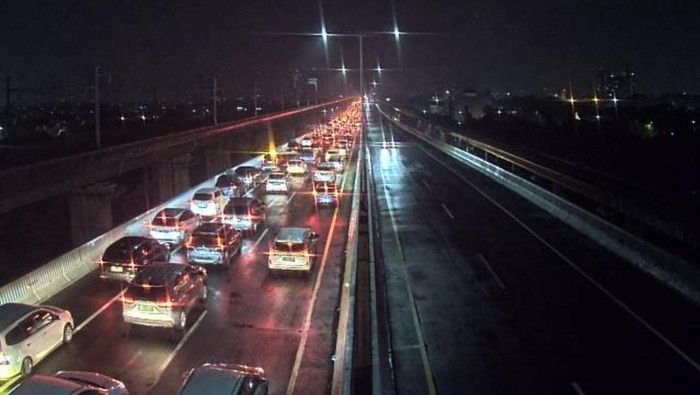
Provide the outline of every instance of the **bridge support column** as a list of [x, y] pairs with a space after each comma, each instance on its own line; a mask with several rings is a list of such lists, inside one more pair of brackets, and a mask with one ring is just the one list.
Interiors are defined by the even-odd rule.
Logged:
[[71, 233], [71, 239], [74, 246], [80, 245], [97, 236], [109, 230], [113, 227], [112, 201], [117, 187], [117, 183], [107, 182], [95, 184], [73, 191], [69, 196], [69, 202]]
[[204, 153], [204, 163], [206, 175], [208, 178], [227, 169], [231, 166], [231, 153], [223, 147], [218, 148], [205, 150]]
[[189, 164], [192, 158], [190, 154], [186, 154], [156, 163], [148, 167], [148, 180], [150, 185], [149, 190], [153, 199], [154, 206], [174, 197], [175, 195], [184, 191], [190, 187]]

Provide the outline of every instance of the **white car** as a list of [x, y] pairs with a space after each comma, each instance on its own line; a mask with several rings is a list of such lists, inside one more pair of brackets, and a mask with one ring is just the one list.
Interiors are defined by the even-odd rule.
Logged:
[[287, 173], [279, 172], [274, 172], [269, 174], [266, 184], [266, 192], [287, 192], [291, 191], [292, 187], [292, 183], [291, 179]]
[[19, 374], [25, 377], [30, 375], [34, 366], [61, 345], [71, 342], [73, 336], [74, 322], [70, 312], [53, 306], [33, 305], [14, 303], [8, 303], [0, 306], [0, 380], [9, 379]]
[[295, 176], [301, 176], [306, 174], [308, 170], [307, 163], [299, 159], [292, 159], [288, 161], [286, 170], [288, 174]]
[[345, 162], [344, 157], [338, 154], [335, 154], [328, 157], [327, 162], [334, 166], [336, 172], [341, 172], [344, 170]]
[[312, 265], [318, 262], [317, 247], [318, 235], [309, 228], [293, 227], [281, 228], [279, 232], [275, 238], [268, 255], [268, 270], [272, 274], [284, 271], [301, 272], [310, 272]]
[[328, 149], [325, 154], [325, 161], [330, 161], [330, 158], [335, 155], [341, 155], [340, 151], [337, 149]]
[[221, 213], [227, 202], [227, 198], [219, 188], [213, 187], [208, 188], [202, 188], [196, 191], [193, 196], [190, 205], [190, 210], [198, 216], [211, 218], [215, 217]]
[[178, 244], [184, 241], [200, 223], [200, 219], [190, 210], [185, 208], [166, 208], [159, 211], [153, 218], [149, 226], [149, 232], [151, 237], [162, 243], [169, 243]]
[[327, 182], [337, 182], [336, 176], [337, 178], [336, 170], [335, 166], [331, 163], [327, 162], [323, 162], [318, 165], [316, 169], [313, 173], [313, 179], [314, 183]]
[[121, 381], [112, 378], [98, 373], [78, 371], [60, 371], [51, 376], [35, 374], [23, 382], [10, 393], [12, 395], [123, 395], [129, 395], [129, 392]]

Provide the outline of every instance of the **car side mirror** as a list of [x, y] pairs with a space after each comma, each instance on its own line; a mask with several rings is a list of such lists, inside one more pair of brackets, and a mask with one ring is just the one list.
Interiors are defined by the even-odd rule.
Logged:
[[311, 240], [317, 240], [319, 236], [316, 232], [311, 232], [310, 237]]

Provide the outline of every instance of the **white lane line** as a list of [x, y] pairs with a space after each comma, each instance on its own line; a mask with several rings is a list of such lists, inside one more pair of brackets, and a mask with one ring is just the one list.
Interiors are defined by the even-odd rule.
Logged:
[[296, 196], [297, 192], [295, 192], [297, 191], [293, 192], [291, 196], [287, 199], [285, 205], [289, 205], [289, 204], [293, 199]]
[[16, 376], [3, 383], [0, 387], [0, 394], [7, 394], [16, 388], [14, 388], [15, 384], [19, 385], [18, 381], [22, 378], [20, 374]]
[[503, 282], [490, 264], [482, 254], [477, 254], [477, 259], [481, 261], [486, 267], [492, 275], [500, 287], [505, 290], [505, 286]]
[[208, 313], [205, 309], [192, 326], [185, 334], [172, 352], [168, 356], [163, 362], [159, 368], [158, 373], [158, 377], [154, 383], [152, 384], [151, 388], [155, 387], [158, 383], [162, 374], [178, 353], [192, 334], [196, 330], [203, 320]]
[[[401, 259], [401, 267], [411, 312], [416, 339], [422, 344], [419, 349], [424, 370], [424, 376], [428, 389], [428, 395], [434, 395], [437, 393], [431, 367], [429, 361], [427, 354], [427, 345], [423, 331], [418, 317], [417, 308], [409, 277], [406, 260], [397, 228], [394, 212], [394, 208], [387, 188], [387, 184], [383, 169], [380, 168], [379, 172], [381, 176], [383, 189], [387, 206], [389, 213], [395, 240]], [[370, 158], [369, 161], [369, 166], [372, 166]]]
[[421, 179], [422, 182], [426, 189], [430, 190], [431, 188], [431, 187], [428, 182], [424, 179]]
[[451, 212], [443, 202], [441, 205], [444, 210], [451, 219], [454, 220], [455, 218]]
[[[327, 261], [337, 219], [341, 205], [337, 204], [335, 209], [326, 242], [318, 275], [317, 275], [313, 290], [309, 308], [305, 317], [303, 327], [301, 339], [296, 353], [295, 360], [286, 392], [287, 395], [292, 395], [294, 391], [307, 341], [312, 315], [315, 307], [315, 303], [322, 279], [325, 267]], [[347, 172], [343, 178], [340, 193], [343, 194], [347, 178]], [[358, 177], [359, 169], [359, 160], [356, 169], [355, 177]]]
[[92, 321], [122, 296], [126, 289], [124, 289], [106, 303], [98, 310], [91, 315], [75, 328], [74, 333], [75, 335], [79, 332]]
[[250, 254], [251, 254], [255, 251], [259, 244], [267, 233], [268, 233], [269, 229], [269, 228], [266, 227], [256, 241], [252, 247], [248, 252]]
[[578, 383], [574, 382], [571, 383], [571, 384], [573, 388], [577, 395], [585, 395], [584, 391], [581, 388]]
[[501, 210], [535, 238], [552, 251], [556, 255], [565, 262], [575, 271], [632, 317], [639, 323], [653, 334], [696, 370], [700, 373], [700, 365], [671, 341], [645, 320], [611, 292], [601, 284], [594, 279], [585, 271], [533, 230], [526, 224], [500, 204], [480, 189], [452, 167], [426, 150], [422, 147], [419, 147], [424, 153], [442, 165], [467, 184], [477, 192]]

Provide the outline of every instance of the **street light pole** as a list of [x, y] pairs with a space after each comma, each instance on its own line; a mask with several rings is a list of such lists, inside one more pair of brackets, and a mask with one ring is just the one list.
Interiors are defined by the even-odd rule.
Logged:
[[100, 67], [96, 65], [95, 70], [94, 83], [95, 103], [95, 107], [94, 111], [95, 115], [95, 134], [96, 148], [99, 149], [101, 148], [101, 135], [100, 112], [100, 86], [99, 82], [100, 72]]
[[217, 78], [215, 75], [213, 78], [213, 119], [214, 125], [218, 125], [218, 121], [217, 102]]
[[359, 49], [360, 71], [360, 88], [361, 100], [364, 100], [364, 75], [363, 54], [363, 35], [359, 34], [361, 35], [358, 35], [359, 41]]

